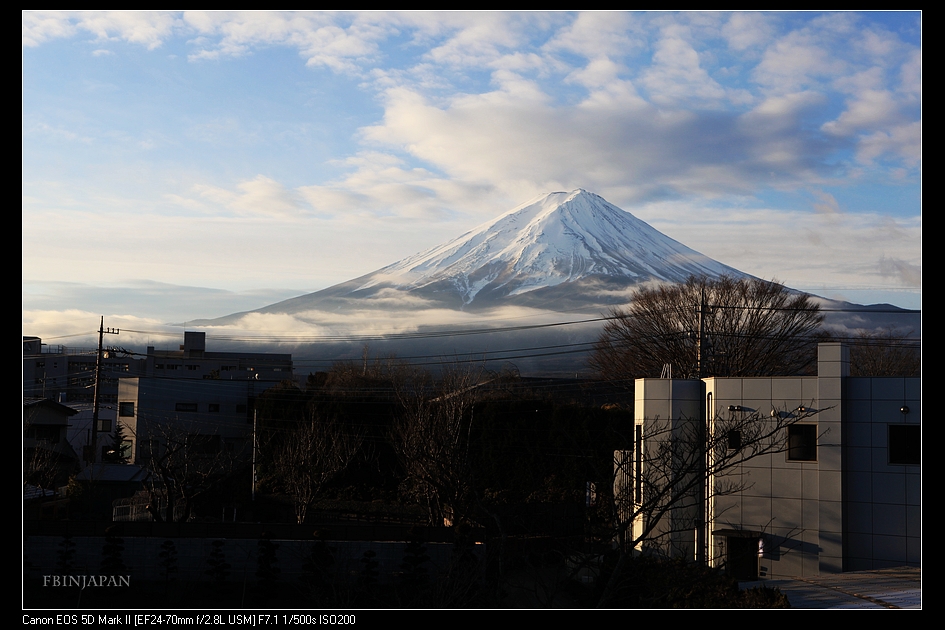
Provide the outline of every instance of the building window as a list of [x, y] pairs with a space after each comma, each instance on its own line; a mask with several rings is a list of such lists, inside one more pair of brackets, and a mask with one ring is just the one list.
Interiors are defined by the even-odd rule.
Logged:
[[53, 425], [31, 425], [27, 431], [27, 437], [37, 439], [35, 440], [52, 443], [58, 443], [60, 439], [61, 430], [59, 426]]
[[120, 402], [119, 405], [119, 416], [124, 417], [134, 417], [135, 413], [134, 406], [135, 408], [135, 402]]
[[101, 417], [98, 421], [99, 426], [98, 428], [98, 432], [103, 433], [110, 433], [112, 429], [112, 424], [110, 419], [101, 419]]
[[727, 448], [730, 450], [737, 450], [741, 449], [742, 445], [742, 434], [740, 430], [730, 430], [727, 434]]
[[220, 404], [216, 403], [209, 403], [208, 407], [208, 411], [211, 412], [219, 412], [220, 410]]
[[921, 437], [919, 425], [888, 425], [888, 451], [890, 464], [911, 465], [921, 465]]
[[187, 370], [194, 371], [196, 371], [197, 370], [199, 366], [194, 364], [189, 364], [186, 366]]
[[787, 459], [790, 461], [816, 461], [817, 429], [817, 425], [809, 424], [796, 424], [788, 427], [788, 455]]
[[196, 412], [198, 407], [197, 403], [181, 403], [179, 402], [175, 404], [175, 411], [182, 412]]

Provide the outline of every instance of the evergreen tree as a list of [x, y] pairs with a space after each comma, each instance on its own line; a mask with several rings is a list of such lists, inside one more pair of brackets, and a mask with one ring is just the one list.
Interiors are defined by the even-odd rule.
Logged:
[[125, 438], [124, 429], [122, 424], [119, 420], [116, 425], [111, 448], [106, 453], [103, 459], [107, 462], [112, 463], [118, 463], [123, 464], [128, 463], [129, 454], [125, 445], [124, 446]]
[[207, 560], [208, 568], [203, 572], [209, 577], [211, 581], [218, 584], [226, 582], [229, 575], [231, 566], [226, 560], [224, 550], [224, 541], [215, 539], [212, 543], [212, 548]]
[[279, 575], [282, 571], [278, 566], [278, 559], [276, 555], [279, 546], [272, 542], [268, 533], [264, 532], [257, 544], [257, 568], [256, 573], [258, 593], [262, 605], [272, 604], [279, 594]]
[[57, 572], [63, 575], [72, 575], [75, 571], [75, 564], [76, 545], [71, 536], [67, 534], [63, 538], [59, 545], [59, 550], [57, 554], [57, 561], [56, 566]]
[[123, 561], [124, 544], [123, 540], [119, 535], [119, 530], [116, 526], [112, 526], [106, 529], [106, 535], [102, 550], [102, 561], [100, 567], [101, 574], [108, 576], [113, 576], [117, 577], [128, 573]]

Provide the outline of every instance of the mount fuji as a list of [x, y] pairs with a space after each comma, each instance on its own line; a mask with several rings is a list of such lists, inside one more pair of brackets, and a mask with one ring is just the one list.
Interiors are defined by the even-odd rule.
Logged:
[[296, 314], [311, 310], [382, 309], [398, 298], [429, 308], [479, 311], [501, 306], [524, 306], [553, 310], [585, 310], [590, 313], [627, 300], [630, 287], [651, 281], [683, 282], [691, 275], [749, 277], [742, 272], [722, 264], [674, 240], [593, 193], [580, 189], [569, 192], [554, 192], [537, 197], [448, 242], [406, 258], [364, 276], [312, 293], [271, 305], [251, 312]]
[[[639, 285], [656, 282], [683, 282], [690, 276], [752, 278], [747, 274], [714, 260], [682, 244], [593, 193], [581, 189], [541, 195], [452, 240], [347, 282], [260, 308], [223, 317], [185, 322], [186, 326], [225, 327], [317, 333], [317, 350], [307, 341], [299, 341], [295, 353], [329, 364], [333, 360], [360, 357], [359, 339], [372, 338], [372, 349], [399, 354], [451, 355], [485, 351], [512, 352], [506, 348], [543, 347], [589, 348], [600, 332], [600, 315], [612, 307], [626, 305]], [[892, 326], [920, 329], [919, 316], [887, 305], [862, 306], [814, 297], [829, 312], [824, 325], [843, 335]], [[574, 372], [574, 359], [569, 356], [517, 360], [523, 368]], [[491, 329], [487, 339], [439, 332]], [[414, 332], [424, 332], [416, 343], [409, 340]], [[528, 322], [525, 327], [504, 326]]]

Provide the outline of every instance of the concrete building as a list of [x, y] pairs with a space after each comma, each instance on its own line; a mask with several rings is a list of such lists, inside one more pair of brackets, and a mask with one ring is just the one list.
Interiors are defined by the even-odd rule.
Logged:
[[[617, 454], [616, 494], [625, 503], [617, 505], [631, 532], [652, 526], [652, 534], [637, 547], [709, 562], [745, 579], [811, 575], [921, 564], [921, 378], [849, 377], [849, 349], [838, 342], [819, 345], [818, 374], [812, 377], [710, 378], [699, 380], [637, 379], [635, 399], [636, 450]], [[647, 485], [654, 475], [645, 469], [670, 451], [674, 462], [687, 458], [674, 443], [695, 451], [694, 465], [677, 481], [688, 490], [654, 522], [652, 510], [633, 509], [649, 499]], [[723, 457], [737, 462], [739, 453], [772, 427], [774, 448], [712, 474]], [[699, 449], [699, 439], [712, 446]]]
[[[97, 349], [68, 348], [60, 345], [45, 345], [39, 337], [23, 336], [23, 385], [25, 398], [49, 399], [68, 404], [79, 412], [68, 426], [68, 441], [86, 462], [93, 452], [97, 461], [101, 461], [101, 452], [112, 447], [115, 420], [118, 412], [119, 384], [127, 379], [149, 378], [185, 381], [222, 381], [243, 383], [242, 387], [233, 385], [231, 391], [254, 389], [262, 392], [262, 383], [273, 383], [293, 378], [292, 354], [237, 352], [207, 352], [205, 332], [187, 331], [178, 350], [159, 350], [149, 345], [145, 355], [113, 350], [104, 352], [103, 358], [97, 446], [93, 449], [88, 449], [92, 433], [92, 409]], [[147, 391], [152, 395], [160, 389], [149, 384]], [[222, 391], [227, 388], [209, 386], [206, 391]]]
[[150, 440], [161, 440], [161, 432], [171, 428], [178, 435], [200, 436], [201, 448], [210, 451], [224, 450], [240, 453], [249, 448], [253, 427], [253, 417], [256, 397], [281, 381], [245, 380], [241, 381], [176, 379], [146, 377], [120, 379], [118, 401], [118, 421], [122, 425], [132, 463], [146, 463]]
[[[145, 355], [125, 352], [106, 351], [103, 358], [101, 404], [113, 405], [117, 400], [119, 378], [135, 377], [161, 377], [177, 379], [258, 380], [277, 380], [291, 379], [293, 375], [292, 354], [237, 352], [215, 352], [206, 350], [206, 333], [190, 331], [184, 333], [184, 343], [176, 350], [160, 350], [148, 345]], [[28, 397], [51, 398], [62, 403], [92, 402], [94, 389], [97, 348], [71, 348], [59, 345], [45, 345], [39, 337], [23, 336], [23, 378], [24, 394]]]
[[233, 352], [214, 352], [206, 350], [206, 337], [204, 332], [184, 332], [184, 342], [177, 351], [156, 350], [153, 346], [148, 346], [142, 373], [137, 376], [175, 378], [229, 380], [244, 380], [255, 379], [263, 381], [278, 381], [293, 378], [292, 354]]

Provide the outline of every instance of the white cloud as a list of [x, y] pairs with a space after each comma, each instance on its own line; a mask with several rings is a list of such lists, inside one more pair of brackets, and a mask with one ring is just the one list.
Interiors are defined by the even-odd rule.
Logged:
[[697, 107], [712, 107], [725, 96], [725, 91], [701, 66], [698, 53], [689, 41], [689, 29], [680, 25], [673, 25], [664, 28], [653, 56], [653, 64], [643, 75], [640, 81], [642, 85], [646, 86], [654, 102], [663, 105], [676, 105], [682, 102], [686, 102]]
[[834, 196], [828, 193], [820, 191], [814, 191], [815, 196], [818, 198], [818, 202], [813, 203], [813, 208], [818, 212], [824, 214], [833, 214], [841, 212], [839, 204]]
[[824, 39], [807, 29], [791, 32], [780, 38], [766, 49], [760, 62], [753, 71], [753, 77], [756, 83], [764, 87], [772, 94], [798, 92], [817, 84], [823, 79], [839, 75], [845, 69], [845, 63], [824, 45]]
[[[918, 275], [899, 274], [899, 270], [921, 269], [921, 221], [920, 217], [896, 220], [873, 213], [788, 211], [720, 204], [709, 209], [687, 202], [659, 202], [636, 209], [633, 213], [663, 232], [708, 256], [753, 275], [766, 278], [776, 278], [789, 286], [806, 290], [847, 288], [872, 289], [919, 289]], [[877, 252], [891, 261], [884, 268], [877, 264]]]
[[884, 276], [888, 276], [897, 279], [907, 286], [916, 287], [921, 287], [921, 265], [911, 264], [903, 260], [882, 256], [879, 262], [879, 273]]
[[862, 138], [857, 147], [857, 160], [863, 163], [870, 164], [885, 156], [901, 159], [908, 167], [916, 167], [921, 159], [921, 149], [922, 133], [920, 121], [893, 127], [887, 130], [877, 131]]
[[116, 39], [142, 45], [151, 50], [159, 48], [180, 23], [175, 15], [166, 12], [122, 11], [105, 11], [103, 12], [82, 12], [77, 22], [77, 27], [90, 32], [100, 41]]
[[732, 14], [722, 28], [722, 33], [727, 40], [729, 46], [735, 50], [742, 51], [752, 48], [759, 48], [769, 43], [774, 35], [774, 28], [769, 24], [770, 16], [756, 12], [739, 12]]
[[610, 58], [621, 58], [644, 47], [645, 41], [637, 16], [624, 12], [591, 11], [580, 13], [573, 21], [559, 29], [543, 48], [551, 52], [565, 51], [583, 56], [590, 60]]
[[22, 45], [30, 47], [35, 47], [49, 40], [70, 37], [77, 31], [72, 18], [68, 12], [48, 11], [27, 11], [22, 13]]
[[863, 130], [873, 130], [886, 127], [902, 120], [899, 106], [894, 99], [891, 92], [884, 90], [866, 90], [859, 93], [854, 101], [849, 103], [848, 107], [836, 120], [825, 123], [821, 128], [827, 133], [840, 136], [852, 135]]
[[29, 11], [22, 14], [23, 45], [33, 47], [51, 39], [70, 37], [82, 30], [93, 35], [96, 41], [124, 41], [142, 45], [151, 50], [158, 48], [180, 25], [178, 18], [173, 13], [146, 11], [89, 11], [75, 12]]
[[[303, 215], [307, 212], [298, 193], [288, 189], [278, 182], [263, 175], [259, 175], [253, 179], [236, 184], [237, 192], [205, 184], [196, 184], [193, 189], [200, 197], [215, 205], [222, 206], [238, 214], [246, 216], [276, 216], [288, 218]], [[200, 207], [194, 200], [174, 196], [175, 202], [179, 199], [185, 205], [192, 208]]]

